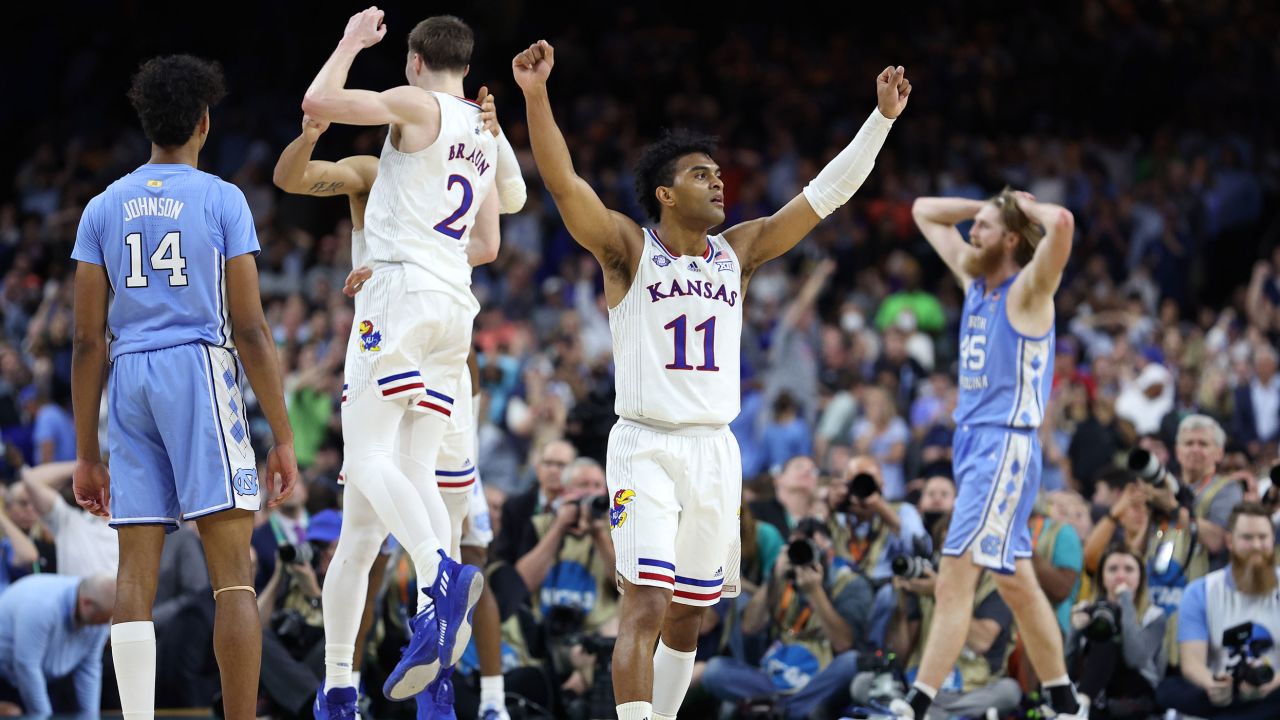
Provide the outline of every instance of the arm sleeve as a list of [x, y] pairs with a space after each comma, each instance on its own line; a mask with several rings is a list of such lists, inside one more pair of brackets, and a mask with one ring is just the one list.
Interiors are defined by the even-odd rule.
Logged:
[[102, 203], [101, 196], [97, 196], [87, 204], [81, 216], [71, 257], [76, 260], [105, 266], [105, 259], [102, 252], [101, 237], [103, 225], [101, 213]]
[[1179, 606], [1177, 637], [1179, 643], [1197, 641], [1210, 642], [1207, 624], [1205, 591], [1206, 585], [1202, 577], [1191, 583], [1185, 590]]
[[893, 123], [891, 119], [886, 118], [876, 109], [870, 115], [849, 145], [830, 161], [802, 191], [816, 214], [823, 219], [846, 203], [860, 187], [873, 168], [875, 158], [883, 145]]
[[101, 700], [103, 658], [103, 643], [99, 643], [96, 647], [96, 651], [87, 653], [74, 673], [75, 692], [80, 711], [80, 717], [97, 717], [100, 711]]
[[29, 606], [23, 608], [14, 622], [13, 681], [21, 696], [26, 714], [34, 716], [48, 716], [53, 712], [43, 671], [43, 665], [55, 616], [46, 606]]
[[252, 215], [244, 196], [237, 186], [218, 180], [217, 190], [219, 194], [218, 213], [218, 229], [222, 233], [226, 260], [248, 253], [256, 254], [261, 250]]
[[513, 148], [504, 134], [500, 133], [497, 138], [498, 152], [496, 184], [499, 195], [500, 209], [500, 214], [513, 214], [522, 209], [526, 201], [527, 193], [518, 159]]

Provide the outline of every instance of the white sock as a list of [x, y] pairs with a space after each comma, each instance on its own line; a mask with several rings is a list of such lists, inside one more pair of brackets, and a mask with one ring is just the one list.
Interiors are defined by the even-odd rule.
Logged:
[[351, 679], [352, 685], [359, 693], [360, 687], [361, 677], [361, 673], [358, 671], [351, 671]]
[[652, 706], [650, 702], [637, 701], [616, 706], [618, 720], [652, 720]]
[[352, 660], [354, 653], [353, 645], [331, 644], [325, 644], [325, 691], [342, 687], [355, 687], [352, 669]]
[[482, 676], [480, 679], [480, 703], [482, 708], [494, 706], [501, 707], [505, 707], [505, 699], [504, 678], [502, 674], [494, 676]]
[[656, 649], [653, 660], [653, 685], [652, 704], [656, 720], [675, 719], [691, 681], [695, 660], [696, 651], [678, 651], [670, 648], [660, 639]]
[[655, 711], [653, 715], [653, 720], [677, 720], [677, 715], [666, 715]]
[[110, 633], [113, 661], [116, 673], [123, 715], [126, 720], [153, 720], [155, 712], [156, 646], [153, 621], [136, 621], [116, 624], [111, 627]]
[[415, 567], [418, 589], [418, 613], [423, 610], [434, 601], [420, 589], [430, 587], [434, 584], [438, 574], [441, 557], [440, 551], [441, 547], [438, 542], [425, 541], [409, 552]]

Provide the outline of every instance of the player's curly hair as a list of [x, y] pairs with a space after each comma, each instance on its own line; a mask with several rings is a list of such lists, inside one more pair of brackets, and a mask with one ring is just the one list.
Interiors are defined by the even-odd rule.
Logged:
[[410, 51], [421, 56], [425, 65], [432, 70], [461, 72], [469, 65], [474, 43], [474, 33], [466, 22], [453, 15], [441, 15], [427, 18], [416, 25], [408, 36], [408, 47]]
[[166, 148], [181, 146], [189, 140], [207, 109], [221, 100], [226, 93], [221, 65], [214, 61], [209, 61], [184, 54], [155, 57], [142, 64], [134, 76], [128, 97], [139, 117], [145, 134], [153, 144]]
[[656, 141], [643, 148], [635, 164], [636, 191], [641, 205], [647, 214], [655, 221], [660, 219], [661, 205], [653, 193], [659, 186], [669, 186], [673, 185], [676, 161], [682, 156], [693, 153], [713, 154], [717, 151], [718, 138], [686, 130], [668, 130]]
[[1045, 230], [1019, 208], [1014, 191], [1006, 185], [1001, 192], [989, 200], [1000, 212], [1001, 218], [1007, 230], [1018, 235], [1021, 240], [1015, 250], [1014, 255], [1015, 262], [1021, 267], [1027, 267], [1034, 255], [1036, 248], [1045, 235]]

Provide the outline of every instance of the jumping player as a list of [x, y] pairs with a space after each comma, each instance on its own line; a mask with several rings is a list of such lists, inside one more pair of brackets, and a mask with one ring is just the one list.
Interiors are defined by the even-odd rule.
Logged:
[[391, 126], [378, 163], [377, 180], [370, 189], [365, 216], [365, 259], [374, 271], [356, 297], [355, 322], [346, 360], [343, 411], [346, 488], [342, 534], [325, 589], [326, 684], [317, 698], [316, 715], [349, 716], [356, 700], [350, 670], [369, 570], [389, 529], [410, 554], [423, 587], [409, 645], [383, 687], [391, 700], [411, 698], [436, 679], [441, 667], [452, 667], [466, 647], [457, 644], [484, 584], [478, 569], [449, 559], [445, 546], [451, 532], [448, 513], [436, 483], [437, 455], [449, 424], [470, 344], [471, 327], [479, 306], [470, 290], [469, 240], [474, 235], [481, 246], [497, 248], [499, 206], [494, 187], [495, 138], [483, 129], [480, 107], [460, 97], [474, 39], [470, 28], [456, 17], [438, 16], [420, 22], [409, 35], [406, 84], [379, 93], [345, 88], [346, 75], [356, 54], [384, 38], [383, 11], [372, 7], [350, 18], [342, 40], [306, 92], [302, 110], [319, 122]]
[[553, 46], [541, 40], [513, 58], [513, 72], [525, 95], [532, 147], [538, 169], [574, 239], [594, 255], [603, 268], [613, 341], [619, 421], [610, 433], [606, 467], [612, 502], [610, 519], [621, 599], [619, 635], [613, 657], [613, 680], [619, 720], [674, 718], [689, 686], [703, 608], [738, 593], [739, 559], [735, 551], [742, 480], [740, 451], [727, 425], [740, 411], [739, 373], [743, 294], [753, 273], [765, 262], [792, 249], [826, 216], [848, 201], [868, 175], [894, 120], [906, 106], [910, 89], [902, 67], [888, 67], [876, 78], [878, 105], [849, 146], [833, 159], [796, 198], [770, 217], [744, 222], [711, 237], [708, 232], [725, 221], [724, 192], [711, 138], [674, 133], [643, 150], [636, 171], [640, 200], [656, 224], [643, 228], [626, 215], [607, 209], [592, 188], [575, 173], [570, 153], [552, 115], [546, 83], [554, 63]]
[[[72, 257], [76, 260], [73, 383], [77, 447], [74, 489], [78, 504], [117, 527], [120, 553], [112, 645], [123, 713], [130, 720], [154, 718], [156, 651], [152, 614], [164, 537], [186, 519], [197, 521], [216, 602], [214, 648], [220, 672], [226, 718], [254, 719], [261, 655], [261, 633], [248, 555], [254, 515], [263, 499], [239, 386], [241, 363], [271, 428], [275, 445], [267, 457], [266, 493], [270, 495], [278, 476], [281, 489], [268, 505], [277, 506], [291, 491], [298, 476], [275, 345], [262, 311], [255, 260], [260, 245], [245, 197], [235, 186], [195, 168], [210, 128], [210, 108], [225, 94], [219, 66], [187, 55], [154, 58], [141, 66], [128, 95], [153, 146], [150, 161], [108, 187], [84, 208]], [[112, 483], [98, 447], [98, 418], [104, 366], [109, 355], [109, 441]]]
[[[1006, 190], [986, 202], [951, 198], [919, 198], [912, 212], [921, 231], [964, 288], [965, 302], [961, 328], [959, 394], [955, 413], [954, 463], [958, 494], [939, 569], [933, 622], [916, 681], [906, 700], [895, 700], [892, 709], [899, 717], [923, 719], [938, 688], [959, 657], [970, 621], [976, 584], [983, 568], [993, 570], [1000, 594], [1013, 611], [1030, 658], [1058, 718], [1075, 718], [1080, 708], [1065, 668], [1061, 633], [1053, 611], [1038, 583], [1031, 560], [1033, 550], [1028, 522], [1039, 487], [1042, 453], [1036, 432], [1044, 418], [1053, 375], [1055, 310], [1053, 298], [1070, 254], [1074, 225], [1072, 214], [1060, 206], [1037, 202], [1028, 193]], [[954, 226], [972, 219], [968, 244]]]

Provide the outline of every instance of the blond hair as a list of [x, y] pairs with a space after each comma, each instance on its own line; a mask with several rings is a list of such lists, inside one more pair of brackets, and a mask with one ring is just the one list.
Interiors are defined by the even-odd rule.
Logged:
[[1001, 192], [989, 200], [998, 210], [1006, 231], [1019, 235], [1020, 241], [1015, 249], [1014, 258], [1018, 265], [1024, 267], [1030, 263], [1039, 242], [1044, 236], [1044, 229], [1039, 225], [1018, 206], [1015, 193], [1010, 187], [1006, 186]]

